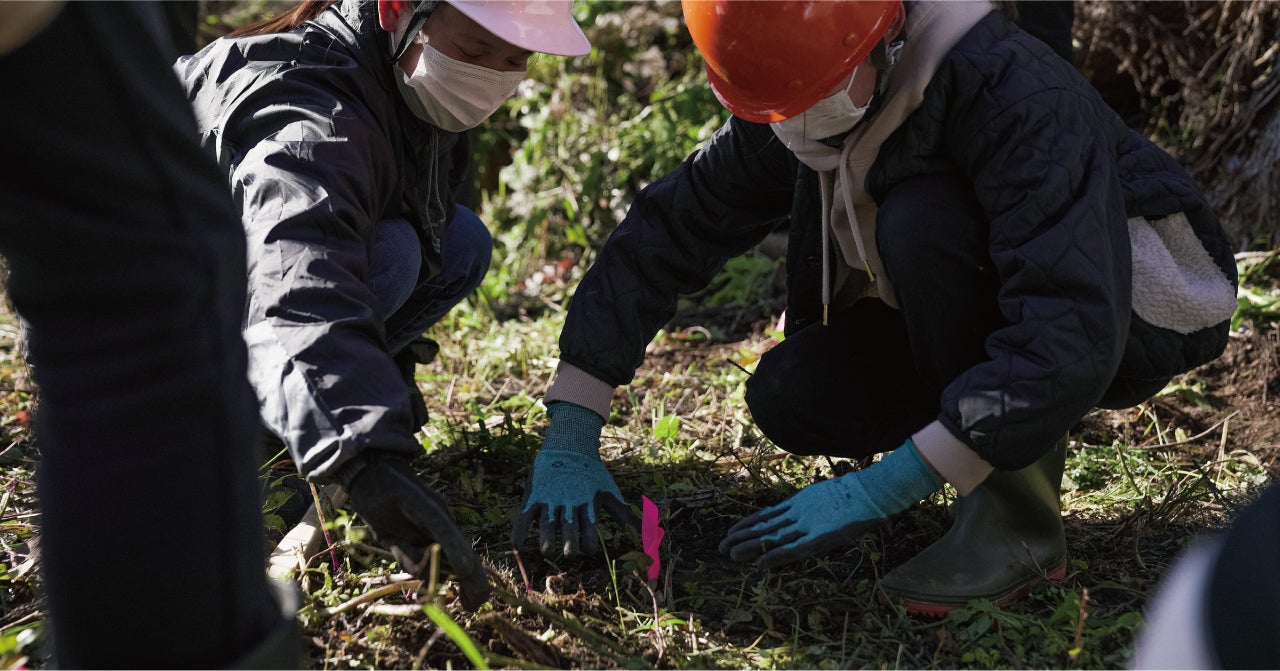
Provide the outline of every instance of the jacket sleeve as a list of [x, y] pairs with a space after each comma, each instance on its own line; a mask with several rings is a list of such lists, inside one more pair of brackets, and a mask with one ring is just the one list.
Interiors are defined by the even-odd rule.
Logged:
[[982, 53], [955, 62], [953, 100], [945, 121], [949, 153], [971, 180], [989, 220], [989, 251], [999, 277], [998, 306], [1006, 324], [986, 338], [988, 359], [963, 373], [942, 391], [940, 422], [997, 468], [1016, 469], [1032, 463], [1098, 402], [1110, 383], [1122, 357], [1131, 318], [1130, 254], [1124, 200], [1114, 156], [1116, 121], [1085, 82], [1045, 50], [1051, 59], [1013, 65]]
[[373, 119], [360, 116], [363, 106], [333, 99], [313, 90], [291, 90], [241, 106], [247, 111], [232, 113], [222, 126], [219, 152], [242, 215], [248, 241], [249, 297], [245, 334], [250, 356], [249, 375], [260, 401], [263, 421], [287, 443], [303, 474], [320, 481], [336, 479], [343, 465], [367, 448], [411, 454], [421, 450], [413, 435], [406, 388], [385, 348], [383, 326], [368, 279], [373, 227], [395, 186], [390, 144]]
[[628, 384], [643, 360], [645, 347], [659, 329], [674, 316], [678, 296], [705, 287], [728, 259], [746, 252], [788, 215], [793, 197], [796, 161], [767, 125], [755, 124], [733, 117], [701, 148], [670, 173], [641, 191], [575, 292], [560, 339], [561, 359], [613, 386]]

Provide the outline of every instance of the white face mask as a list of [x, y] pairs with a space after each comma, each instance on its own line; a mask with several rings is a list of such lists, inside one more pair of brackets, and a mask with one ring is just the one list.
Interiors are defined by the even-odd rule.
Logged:
[[851, 87], [857, 72], [856, 66], [850, 77], [848, 86], [822, 99], [800, 114], [780, 122], [772, 124], [777, 135], [781, 138], [802, 138], [813, 141], [829, 138], [847, 132], [865, 115], [870, 105], [859, 107], [854, 104], [848, 92]]
[[398, 83], [405, 100], [418, 117], [448, 132], [459, 132], [476, 126], [496, 111], [515, 91], [527, 71], [500, 71], [462, 62], [448, 57], [420, 39], [422, 52], [412, 73], [401, 73]]

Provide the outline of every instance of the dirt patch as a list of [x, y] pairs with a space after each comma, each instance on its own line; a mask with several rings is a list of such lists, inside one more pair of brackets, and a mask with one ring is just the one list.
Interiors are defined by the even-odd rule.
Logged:
[[[1178, 390], [1149, 400], [1146, 405], [1171, 430], [1180, 427], [1187, 436], [1196, 439], [1178, 447], [1192, 451], [1220, 450], [1225, 453], [1241, 450], [1252, 455], [1280, 482], [1280, 331], [1275, 324], [1265, 324], [1255, 328], [1251, 326], [1232, 334], [1224, 354], [1219, 358], [1176, 379]], [[1082, 421], [1081, 432], [1094, 437], [1106, 435], [1139, 446], [1152, 446], [1160, 441], [1147, 424], [1136, 420], [1141, 409], [1114, 411], [1096, 410]]]

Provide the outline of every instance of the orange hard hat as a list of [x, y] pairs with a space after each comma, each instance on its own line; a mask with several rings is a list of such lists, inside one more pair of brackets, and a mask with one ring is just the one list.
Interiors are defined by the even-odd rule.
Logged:
[[717, 98], [731, 113], [755, 123], [777, 122], [799, 114], [830, 93], [869, 54], [888, 29], [902, 7], [902, 0], [682, 0], [683, 16], [694, 42], [704, 58], [708, 79]]

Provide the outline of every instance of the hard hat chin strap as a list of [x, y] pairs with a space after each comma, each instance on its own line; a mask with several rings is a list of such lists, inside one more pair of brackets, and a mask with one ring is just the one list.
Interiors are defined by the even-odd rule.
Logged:
[[872, 65], [877, 69], [877, 82], [876, 91], [877, 95], [883, 95], [887, 87], [890, 73], [898, 61], [902, 50], [905, 45], [905, 36], [890, 43], [886, 43], [883, 38], [878, 42], [869, 55]]
[[439, 0], [421, 0], [416, 5], [406, 29], [399, 39], [390, 60], [393, 64], [403, 55], [412, 41], [413, 36], [419, 32], [431, 14], [439, 4]]
[[888, 43], [881, 39], [870, 53], [869, 57], [877, 73], [877, 83], [866, 113], [863, 118], [862, 123], [873, 117], [878, 111], [883, 101], [891, 71], [898, 61], [902, 50], [905, 45], [905, 37], [900, 32], [899, 39]]

